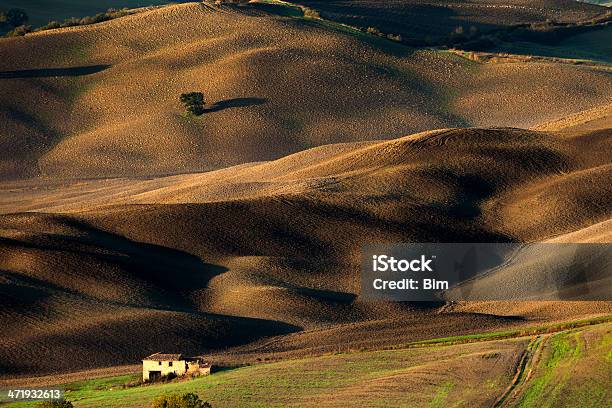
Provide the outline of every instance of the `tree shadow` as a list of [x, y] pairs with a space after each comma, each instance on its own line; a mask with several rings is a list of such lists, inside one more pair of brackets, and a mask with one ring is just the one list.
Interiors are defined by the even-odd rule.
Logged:
[[221, 111], [226, 109], [253, 106], [265, 104], [268, 99], [262, 98], [246, 97], [248, 98], [235, 98], [223, 100], [219, 101], [215, 103], [209, 108], [205, 108], [202, 113], [207, 113]]
[[0, 79], [29, 78], [54, 77], [73, 77], [94, 74], [108, 69], [112, 65], [105, 64], [97, 65], [74, 67], [64, 68], [55, 68], [33, 69], [27, 70], [5, 71], [0, 71]]

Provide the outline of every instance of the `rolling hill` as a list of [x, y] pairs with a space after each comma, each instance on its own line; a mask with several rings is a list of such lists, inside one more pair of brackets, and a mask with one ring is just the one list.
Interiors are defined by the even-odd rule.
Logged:
[[[610, 234], [609, 180], [611, 141], [609, 129], [552, 133], [514, 129], [485, 129], [451, 129], [425, 132], [392, 140], [322, 146], [273, 161], [232, 167], [207, 173], [144, 179], [121, 179], [63, 182], [56, 186], [36, 186], [37, 181], [4, 184], [3, 194], [12, 213], [0, 216], [0, 268], [3, 277], [2, 322], [9, 328], [0, 348], [5, 373], [18, 374], [64, 371], [133, 362], [146, 352], [177, 347], [187, 352], [218, 350], [275, 335], [307, 330], [278, 341], [277, 351], [320, 352], [335, 347], [374, 346], [414, 340], [609, 313], [610, 302], [565, 302], [471, 303], [454, 305], [362, 302], [359, 297], [359, 249], [366, 242], [484, 242], [539, 241], [569, 233], [585, 241]], [[93, 346], [97, 351], [95, 359], [86, 357]], [[34, 205], [37, 212], [22, 212]]]
[[[0, 0], [0, 9], [5, 10], [17, 8], [24, 10], [27, 14], [29, 18], [28, 23], [36, 27], [42, 26], [52, 21], [62, 21], [71, 18], [80, 18], [97, 14], [106, 11], [110, 8], [120, 9], [123, 8], [134, 8], [165, 4], [170, 2], [163, 0], [100, 0], [93, 2], [81, 0], [55, 0], [51, 5], [48, 1], [40, 0]], [[174, 1], [175, 4], [181, 1]]]
[[[442, 50], [411, 48], [328, 21], [290, 16], [262, 4], [242, 6], [204, 2], [147, 9], [101, 24], [51, 30], [0, 40], [0, 306], [0, 376], [10, 378], [130, 364], [159, 349], [193, 354], [213, 351], [223, 358], [251, 361], [261, 352], [289, 355], [307, 355], [512, 328], [610, 314], [610, 302], [538, 302], [366, 303], [359, 297], [359, 253], [367, 242], [610, 242], [611, 72], [605, 65], [583, 66], [544, 60], [479, 63]], [[347, 2], [347, 7], [384, 8], [384, 15], [404, 19], [394, 8], [454, 14], [445, 24], [454, 25], [457, 19], [488, 25], [556, 19], [572, 21], [598, 15], [601, 7], [559, 1], [455, 2], [451, 8], [413, 2]], [[187, 91], [204, 91], [208, 103], [201, 117], [186, 116], [178, 96]], [[483, 287], [498, 285], [499, 280], [481, 280]]]
[[472, 0], [447, 1], [401, 0], [379, 1], [375, 0], [299, 0], [294, 2], [320, 11], [324, 18], [359, 27], [375, 27], [387, 34], [398, 34], [408, 41], [431, 43], [445, 38], [457, 28], [462, 26], [467, 32], [473, 27], [484, 33], [513, 25], [539, 23], [549, 20], [559, 22], [576, 22], [592, 19], [606, 13], [606, 9], [600, 6], [569, 0]]
[[[0, 175], [4, 180], [37, 176], [60, 177], [95, 177], [173, 174], [207, 170], [249, 162], [274, 159], [321, 144], [387, 139], [434, 128], [473, 126], [503, 126], [528, 127], [574, 112], [607, 103], [612, 90], [609, 70], [543, 62], [482, 64], [444, 52], [412, 48], [319, 21], [270, 14], [256, 7], [217, 6], [205, 3], [188, 3], [145, 11], [101, 24], [40, 32], [20, 38], [0, 39], [0, 86]], [[199, 118], [186, 117], [178, 99], [182, 92], [202, 90], [208, 102], [208, 111]]]

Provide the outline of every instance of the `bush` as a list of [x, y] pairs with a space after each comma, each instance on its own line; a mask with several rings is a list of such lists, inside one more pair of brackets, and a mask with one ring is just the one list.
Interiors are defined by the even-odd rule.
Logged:
[[216, 3], [219, 4], [231, 4], [244, 5], [248, 4], [250, 0], [217, 0]]
[[40, 403], [35, 407], [38, 408], [73, 408], [73, 404], [70, 401], [66, 400], [60, 400], [58, 401], [45, 401]]
[[381, 31], [378, 28], [374, 27], [370, 27], [372, 26], [368, 27], [367, 26], [366, 33], [373, 35], [382, 35]]
[[29, 25], [22, 25], [17, 27], [5, 34], [8, 37], [23, 36], [28, 33], [32, 31], [32, 27]]
[[42, 31], [45, 30], [60, 28], [61, 27], [61, 23], [57, 21], [51, 21], [45, 25], [38, 28], [38, 30]]
[[212, 408], [210, 404], [201, 400], [196, 393], [186, 393], [181, 395], [177, 394], [166, 394], [158, 397], [154, 400], [152, 404], [152, 408]]
[[[128, 9], [115, 9], [111, 8], [103, 13], [99, 13], [95, 15], [81, 18], [70, 18], [66, 19], [62, 22], [52, 21], [44, 25], [33, 30], [30, 25], [21, 24], [17, 26], [11, 25], [16, 22], [23, 21], [27, 21], [27, 15], [18, 13], [15, 8], [6, 13], [0, 11], [0, 31], [6, 31], [10, 29], [5, 35], [8, 36], [22, 36], [29, 32], [38, 31], [94, 24], [110, 20], [128, 15], [130, 13]], [[14, 12], [9, 15], [11, 11]]]
[[204, 95], [200, 92], [191, 92], [189, 93], [184, 93], [180, 95], [180, 100], [184, 105], [188, 113], [195, 115], [202, 115], [204, 112]]
[[398, 34], [398, 35], [391, 34], [387, 34], [386, 38], [392, 41], [401, 42], [403, 41], [402, 36]]
[[61, 25], [61, 27], [71, 27], [80, 25], [80, 19], [72, 17], [73, 18], [66, 19]]
[[320, 19], [321, 17], [320, 12], [317, 10], [307, 7], [302, 7], [303, 15], [305, 18], [316, 19]]

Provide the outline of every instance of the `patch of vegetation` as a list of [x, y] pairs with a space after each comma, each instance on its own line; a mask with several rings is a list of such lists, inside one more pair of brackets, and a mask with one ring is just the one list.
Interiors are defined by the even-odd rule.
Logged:
[[30, 20], [27, 14], [24, 10], [16, 8], [5, 10], [0, 10], [0, 32], [4, 33], [8, 36], [17, 36], [22, 34], [31, 30], [31, 26], [26, 23]]
[[319, 11], [315, 9], [309, 7], [304, 6], [300, 8], [303, 10], [303, 15], [305, 18], [314, 19], [320, 19], [321, 15]]
[[519, 24], [484, 32], [479, 31], [477, 27], [472, 26], [468, 30], [461, 26], [454, 29], [440, 45], [470, 51], [485, 51], [490, 50], [504, 43], [517, 43], [524, 42], [543, 45], [555, 45], [573, 36], [609, 27], [612, 23], [612, 12], [603, 16], [587, 21], [572, 23], [561, 23], [550, 20], [543, 22], [527, 24]]
[[216, 0], [215, 3], [216, 4], [220, 5], [223, 4], [227, 4], [244, 5], [248, 4], [250, 0]]
[[150, 379], [145, 382], [147, 383], [166, 383], [171, 382], [179, 378], [175, 373], [168, 373], [168, 374], [157, 377], [159, 378], [154, 379]]
[[6, 36], [22, 36], [28, 33], [68, 27], [88, 25], [94, 24], [110, 20], [128, 15], [130, 13], [128, 9], [114, 9], [110, 8], [105, 12], [94, 15], [81, 18], [71, 18], [67, 19], [62, 22], [52, 21], [36, 29], [32, 29], [32, 26], [23, 24], [15, 27], [14, 29], [6, 33]]
[[607, 332], [603, 337], [601, 341], [601, 346], [604, 350], [608, 350], [605, 356], [606, 360], [611, 361], [612, 361], [612, 332]]
[[[522, 408], [540, 406], [545, 401], [550, 407], [554, 402], [556, 395], [562, 388], [570, 373], [566, 370], [563, 374], [556, 369], [562, 364], [567, 365], [573, 360], [579, 357], [580, 351], [580, 344], [577, 340], [572, 342], [567, 333], [559, 333], [551, 337], [548, 343], [550, 352], [548, 357], [541, 366], [542, 372], [539, 377], [533, 380], [532, 384], [525, 394], [519, 405]], [[552, 392], [547, 389], [552, 388]], [[553, 382], [557, 382], [556, 386]], [[546, 397], [542, 396], [549, 395]]]
[[380, 31], [378, 28], [374, 27], [369, 27], [364, 31], [368, 34], [373, 35], [391, 40], [391, 41], [402, 42], [402, 38], [401, 35], [390, 34], [386, 34]]
[[295, 4], [280, 0], [263, 0], [249, 1], [227, 0], [217, 0], [217, 3], [224, 4], [247, 4], [252, 7], [259, 8], [279, 15], [291, 17], [297, 17], [309, 19], [320, 19], [321, 17], [319, 11], [315, 9], [306, 6]]
[[454, 387], [454, 383], [451, 381], [446, 381], [439, 386], [434, 397], [428, 405], [428, 408], [438, 408], [446, 406], [445, 402], [450, 392]]
[[[563, 23], [550, 20], [542, 22], [527, 24], [516, 24], [491, 30], [481, 31], [477, 26], [458, 26], [447, 35], [433, 39], [429, 36], [405, 38], [400, 34], [388, 33], [383, 27], [351, 25], [339, 22], [334, 24], [352, 28], [358, 31], [383, 38], [410, 46], [418, 47], [427, 46], [439, 46], [470, 51], [486, 51], [495, 48], [504, 43], [526, 42], [543, 45], [554, 45], [576, 35], [602, 29], [608, 27], [612, 24], [612, 13], [608, 13], [590, 20], [571, 23]], [[320, 11], [299, 5], [304, 17], [311, 17], [328, 22], [332, 21], [324, 16]], [[294, 7], [296, 5], [278, 0], [259, 0], [265, 2], [286, 5]]]
[[165, 394], [158, 397], [154, 400], [152, 404], [152, 408], [212, 408], [212, 406], [207, 402], [201, 400], [197, 394], [193, 393], [186, 393], [181, 395], [179, 394]]
[[537, 55], [545, 57], [553, 57], [577, 60], [588, 60], [612, 63], [612, 43], [609, 38], [612, 38], [612, 24], [602, 29], [576, 35], [553, 45], [536, 44], [529, 42], [498, 43], [492, 51], [498, 52], [527, 55]]
[[23, 36], [30, 32], [32, 32], [32, 28], [31, 25], [23, 25], [16, 27], [5, 34], [6, 37], [16, 37]]
[[491, 49], [496, 46], [496, 37], [490, 34], [482, 34], [477, 26], [470, 26], [468, 30], [462, 26], [458, 26], [449, 34], [447, 39], [441, 44], [451, 48], [457, 48], [469, 51], [479, 51]]
[[73, 18], [67, 19], [62, 22], [53, 21], [44, 26], [40, 27], [36, 31], [75, 26], [96, 24], [102, 22], [125, 16], [129, 14], [129, 10], [124, 8], [125, 9], [115, 9], [111, 8], [105, 12], [94, 15], [81, 18]]
[[180, 99], [184, 106], [188, 114], [198, 116], [204, 114], [204, 102], [205, 104], [203, 93], [199, 92], [190, 92], [181, 94]]
[[103, 390], [111, 390], [117, 388], [127, 388], [142, 383], [142, 376], [140, 375], [129, 374], [120, 376], [99, 378], [71, 383], [64, 386], [64, 390], [67, 392]]
[[[432, 356], [436, 356], [439, 350], [421, 347], [395, 350], [357, 352], [289, 360], [243, 367], [189, 380], [150, 384], [133, 387], [118, 386], [130, 380], [130, 376], [123, 376], [85, 381], [64, 386], [71, 400], [78, 401], [78, 406], [84, 408], [122, 408], [150, 406], [153, 400], [163, 395], [193, 393], [215, 405], [222, 402], [224, 406], [251, 406], [272, 407], [308, 405], [314, 395], [333, 396], [338, 390], [361, 386], [381, 378], [402, 377], [424, 362], [432, 361]], [[605, 331], [606, 327], [596, 326], [592, 328], [579, 327], [565, 331], [556, 341], [553, 363], [562, 368], [570, 367], [567, 363], [583, 349], [585, 356], [596, 351], [604, 362], [605, 355], [609, 350], [602, 347], [603, 342], [582, 345], [575, 337], [587, 330]], [[432, 383], [409, 391], [422, 398], [425, 406], [447, 406], [458, 400], [468, 401], [473, 391], [445, 379], [436, 384]], [[363, 394], [355, 394], [355, 400], [349, 395], [342, 394], [344, 406], [401, 406], [411, 397], [404, 392], [385, 397], [384, 401], [365, 398]], [[579, 403], [570, 406], [599, 406], [582, 404], [582, 399], [591, 396], [601, 405], [602, 386], [604, 391], [607, 384], [603, 381], [583, 396], [576, 387], [569, 390]], [[546, 326], [552, 328], [581, 326], [588, 322], [602, 323], [612, 321], [612, 315], [603, 318]], [[506, 382], [498, 380], [478, 389], [479, 393], [485, 392], [495, 395], [501, 392]], [[605, 380], [605, 366], [593, 368], [592, 374], [598, 373]], [[23, 408], [32, 406], [25, 403], [13, 403], [10, 408]], [[447, 358], [462, 358], [463, 352], [452, 353]], [[489, 346], [490, 353], [497, 353], [495, 346]], [[542, 365], [548, 364], [548, 359], [542, 359]], [[515, 343], [521, 348], [524, 341]], [[612, 341], [606, 337], [605, 342]]]
[[65, 400], [60, 400], [58, 401], [45, 401], [40, 403], [35, 407], [38, 408], [73, 408], [73, 404], [69, 401]]
[[472, 342], [496, 340], [508, 338], [521, 337], [550, 333], [561, 331], [574, 329], [608, 322], [612, 321], [612, 316], [604, 316], [596, 318], [582, 320], [551, 325], [530, 327], [512, 330], [456, 336], [432, 339], [408, 343], [397, 346], [393, 348], [406, 348], [427, 346], [446, 345], [468, 343]]

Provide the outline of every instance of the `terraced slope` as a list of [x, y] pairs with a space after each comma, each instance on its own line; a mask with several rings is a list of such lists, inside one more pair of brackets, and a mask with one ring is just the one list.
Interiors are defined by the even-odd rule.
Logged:
[[[323, 144], [392, 138], [428, 129], [463, 126], [515, 126], [526, 127], [608, 102], [612, 89], [611, 73], [588, 68], [544, 63], [480, 64], [446, 53], [408, 48], [388, 41], [338, 29], [326, 24], [269, 14], [254, 7], [219, 7], [204, 3], [189, 3], [151, 10], [96, 25], [41, 32], [21, 38], [0, 40], [0, 87], [0, 178], [11, 179], [42, 175], [53, 177], [92, 177], [169, 174], [198, 171], [275, 158]], [[199, 118], [186, 118], [178, 97], [182, 92], [203, 90], [209, 103], [207, 112]]]

